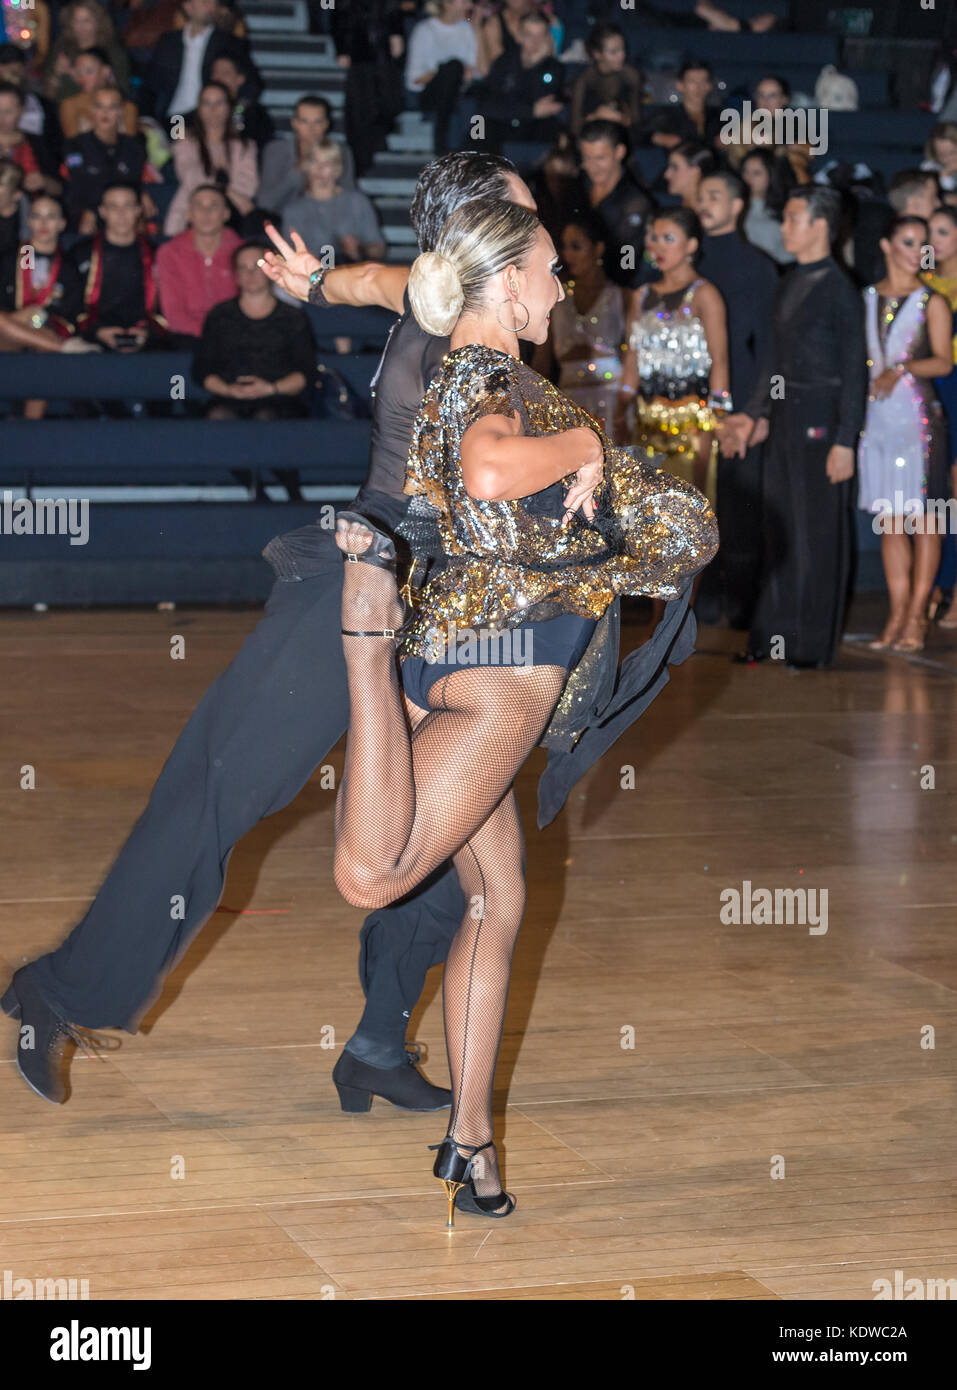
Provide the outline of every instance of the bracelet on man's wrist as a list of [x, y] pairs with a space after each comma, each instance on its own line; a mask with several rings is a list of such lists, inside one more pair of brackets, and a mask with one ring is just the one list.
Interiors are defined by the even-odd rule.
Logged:
[[309, 287], [307, 295], [307, 302], [315, 306], [324, 307], [329, 307], [325, 294], [323, 286], [328, 267], [322, 266], [308, 275]]

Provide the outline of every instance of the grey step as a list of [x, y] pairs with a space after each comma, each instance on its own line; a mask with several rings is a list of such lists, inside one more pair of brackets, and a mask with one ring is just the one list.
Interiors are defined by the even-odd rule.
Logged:
[[434, 143], [432, 127], [425, 130], [408, 133], [389, 134], [386, 138], [389, 151], [399, 153], [405, 152], [414, 153], [420, 152], [431, 156], [434, 152]]
[[275, 36], [266, 34], [257, 34], [253, 39], [251, 46], [253, 58], [260, 69], [306, 66], [313, 64], [340, 72], [336, 59], [336, 51], [332, 40], [326, 36], [302, 35]]
[[318, 81], [308, 85], [304, 83], [286, 89], [278, 90], [268, 87], [262, 94], [260, 101], [275, 115], [290, 115], [299, 99], [308, 95], [320, 95], [327, 99], [334, 110], [344, 107], [344, 93], [323, 87]]
[[421, 129], [432, 129], [432, 122], [421, 111], [403, 111], [398, 114], [397, 124], [401, 132], [406, 133]]
[[404, 197], [410, 201], [414, 193], [416, 181], [416, 177], [381, 177], [371, 174], [360, 179], [358, 185], [361, 191], [373, 198], [382, 195], [390, 197]]
[[250, 35], [285, 32], [304, 34], [308, 34], [309, 22], [308, 7], [305, 0], [273, 0], [273, 3], [249, 3], [243, 6], [243, 17]]
[[425, 163], [429, 162], [430, 155], [423, 152], [414, 153], [383, 151], [376, 154], [374, 158], [373, 168], [376, 175], [380, 175], [392, 177], [407, 174], [417, 177]]
[[385, 242], [388, 246], [407, 245], [416, 245], [416, 236], [408, 222], [404, 227], [400, 224], [383, 222], [382, 229]]

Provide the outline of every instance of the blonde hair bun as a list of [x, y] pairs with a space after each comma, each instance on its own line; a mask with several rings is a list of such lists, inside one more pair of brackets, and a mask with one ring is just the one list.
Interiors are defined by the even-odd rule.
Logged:
[[462, 311], [465, 297], [459, 273], [454, 263], [446, 256], [436, 252], [424, 252], [417, 257], [410, 270], [408, 289], [410, 303], [417, 322], [429, 334], [439, 337], [448, 337]]

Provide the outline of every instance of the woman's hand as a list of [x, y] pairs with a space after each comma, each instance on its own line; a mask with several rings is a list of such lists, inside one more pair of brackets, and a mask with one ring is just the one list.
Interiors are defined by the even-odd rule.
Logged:
[[597, 434], [592, 430], [585, 427], [578, 432], [590, 438], [583, 441], [587, 461], [580, 465], [575, 474], [575, 481], [569, 489], [564, 498], [565, 511], [562, 524], [567, 525], [574, 513], [580, 507], [586, 519], [593, 520], [595, 513], [593, 493], [603, 480], [604, 460], [603, 448]]
[[901, 374], [893, 368], [887, 368], [876, 377], [871, 385], [871, 395], [878, 400], [886, 398], [892, 393], [900, 379]]

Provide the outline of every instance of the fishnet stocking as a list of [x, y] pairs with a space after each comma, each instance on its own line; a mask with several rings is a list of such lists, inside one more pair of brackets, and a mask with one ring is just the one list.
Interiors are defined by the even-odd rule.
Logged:
[[[428, 713], [402, 701], [391, 640], [348, 636], [344, 641], [351, 711], [344, 772], [337, 799], [335, 872], [338, 888], [354, 905], [380, 907], [406, 894], [451, 854], [469, 905], [446, 961], [443, 991], [453, 1102], [449, 1133], [462, 1145], [476, 1146], [492, 1139], [492, 1089], [508, 989], [511, 960], [525, 902], [523, 840], [511, 781], [542, 733], [564, 683], [565, 671], [558, 666], [462, 668], [433, 685]], [[394, 576], [369, 565], [345, 566], [342, 611], [344, 628], [365, 630], [391, 626], [399, 620]], [[477, 1195], [495, 1194], [501, 1186], [495, 1150], [477, 1155], [473, 1176]]]

